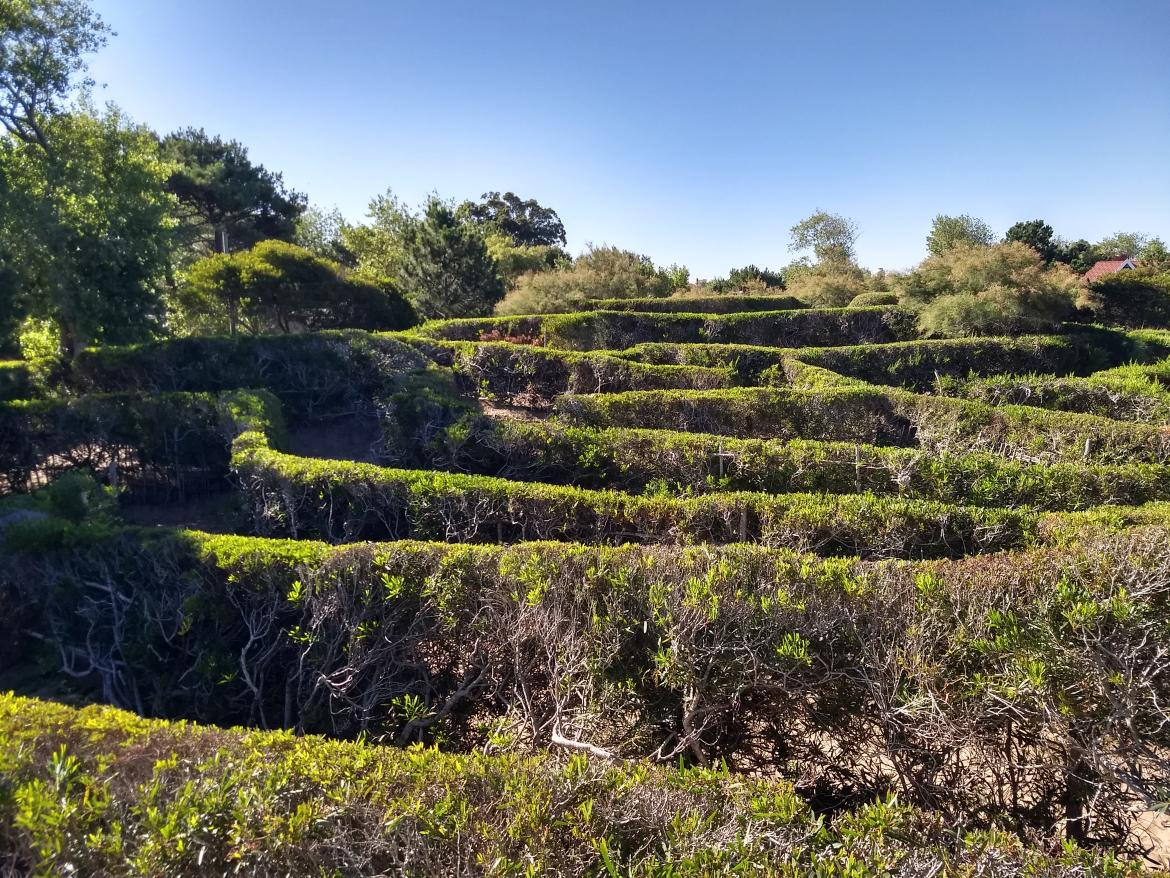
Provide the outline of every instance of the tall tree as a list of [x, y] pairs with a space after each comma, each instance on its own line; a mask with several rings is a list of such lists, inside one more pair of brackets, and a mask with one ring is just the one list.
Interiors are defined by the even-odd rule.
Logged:
[[1104, 239], [1094, 246], [1098, 259], [1122, 259], [1127, 258], [1140, 259], [1146, 247], [1150, 242], [1149, 236], [1141, 233], [1131, 233], [1119, 232]]
[[988, 246], [993, 242], [994, 236], [990, 226], [982, 220], [968, 215], [949, 216], [940, 214], [934, 218], [930, 232], [927, 238], [927, 249], [932, 256], [939, 256], [960, 245], [977, 246]]
[[817, 212], [791, 228], [790, 250], [796, 251], [812, 249], [818, 262], [825, 267], [854, 265], [855, 261], [855, 248], [858, 232], [856, 224], [848, 218], [822, 211]]
[[238, 142], [210, 136], [202, 129], [189, 128], [169, 135], [163, 140], [163, 152], [176, 166], [168, 181], [168, 189], [178, 199], [182, 237], [195, 256], [210, 252], [232, 252], [249, 248], [264, 239], [294, 240], [298, 219], [306, 208], [305, 196], [285, 187], [281, 175], [251, 161], [246, 148]]
[[427, 318], [448, 318], [486, 315], [504, 295], [505, 288], [482, 236], [473, 226], [460, 221], [450, 205], [433, 196], [427, 203], [424, 214], [416, 220], [406, 223], [402, 231], [402, 262], [400, 275], [404, 290], [411, 299], [417, 311]]
[[155, 282], [169, 258], [171, 202], [164, 191], [165, 169], [153, 134], [128, 122], [115, 108], [99, 113], [83, 101], [76, 109], [68, 106], [73, 93], [90, 81], [84, 77], [86, 55], [104, 45], [110, 30], [83, 0], [8, 0], [0, 5], [0, 171], [0, 200], [5, 202], [0, 227], [0, 254], [9, 302], [26, 314], [55, 321], [67, 354], [88, 341], [125, 341], [145, 337], [158, 327], [162, 312], [160, 292]]
[[1053, 230], [1052, 226], [1040, 219], [1018, 222], [1008, 229], [1004, 241], [1008, 243], [1017, 242], [1025, 244], [1037, 252], [1045, 262], [1053, 262], [1061, 255], [1061, 248]]
[[53, 153], [49, 133], [45, 129], [46, 120], [62, 112], [72, 91], [77, 87], [92, 82], [82, 75], [86, 69], [85, 56], [105, 46], [110, 30], [85, 0], [3, 0], [0, 4], [0, 121], [8, 133], [22, 142], [38, 146], [47, 154]]
[[490, 226], [510, 237], [516, 246], [549, 246], [564, 245], [566, 241], [565, 229], [557, 213], [532, 199], [523, 200], [513, 193], [488, 192], [483, 194], [480, 202], [464, 202], [459, 209], [459, 214], [478, 224]]

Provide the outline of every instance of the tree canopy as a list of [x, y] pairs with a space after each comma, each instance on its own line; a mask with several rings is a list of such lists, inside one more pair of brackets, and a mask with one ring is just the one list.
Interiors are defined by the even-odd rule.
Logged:
[[822, 211], [818, 211], [791, 228], [790, 250], [797, 251], [812, 249], [818, 262], [830, 265], [845, 265], [854, 264], [856, 257], [855, 247], [859, 229], [851, 219]]
[[297, 221], [306, 208], [306, 197], [286, 188], [281, 175], [251, 161], [246, 148], [237, 141], [226, 141], [218, 136], [210, 136], [202, 129], [189, 128], [168, 135], [162, 142], [163, 153], [175, 166], [167, 182], [168, 190], [177, 198], [184, 242], [197, 255], [212, 251], [229, 252], [246, 249], [265, 239], [293, 240]]
[[475, 223], [493, 228], [506, 235], [518, 246], [563, 246], [566, 242], [566, 233], [560, 218], [554, 210], [542, 206], [534, 199], [523, 200], [511, 192], [501, 194], [496, 191], [484, 193], [479, 203], [467, 201], [460, 206], [459, 213]]
[[933, 220], [931, 230], [927, 238], [927, 249], [932, 256], [938, 256], [960, 245], [983, 246], [990, 245], [994, 239], [994, 235], [989, 225], [982, 220], [965, 214], [954, 216], [939, 214]]

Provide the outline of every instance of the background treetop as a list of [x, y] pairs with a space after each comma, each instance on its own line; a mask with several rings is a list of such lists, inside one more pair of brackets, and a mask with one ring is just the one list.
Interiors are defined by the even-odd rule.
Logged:
[[819, 210], [812, 215], [791, 228], [790, 250], [797, 251], [812, 249], [819, 263], [843, 265], [854, 264], [856, 257], [855, 247], [858, 234], [857, 224], [845, 217]]
[[246, 148], [238, 142], [210, 136], [202, 129], [189, 128], [168, 135], [162, 142], [164, 155], [176, 166], [168, 181], [168, 189], [179, 200], [182, 221], [191, 246], [198, 251], [230, 252], [249, 248], [264, 239], [293, 240], [298, 219], [306, 208], [306, 198], [301, 194], [286, 188], [281, 175], [251, 161]]
[[523, 200], [510, 191], [501, 195], [498, 191], [484, 193], [479, 203], [468, 201], [459, 206], [459, 214], [478, 224], [492, 227], [509, 236], [517, 246], [545, 246], [566, 245], [565, 229], [556, 211], [542, 206], [534, 199]]

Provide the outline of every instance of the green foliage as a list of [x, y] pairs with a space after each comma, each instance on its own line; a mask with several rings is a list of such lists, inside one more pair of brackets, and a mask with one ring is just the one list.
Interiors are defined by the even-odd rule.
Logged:
[[1028, 246], [1017, 241], [990, 246], [958, 245], [938, 256], [930, 257], [900, 282], [906, 298], [922, 305], [918, 326], [925, 334], [940, 336], [971, 336], [1053, 331], [1064, 320], [1069, 319], [1082, 292], [1079, 280], [1071, 270], [1061, 265], [1046, 267], [1043, 258]]
[[77, 525], [87, 518], [96, 520], [111, 519], [116, 507], [116, 493], [111, 487], [100, 485], [90, 472], [75, 470], [60, 475], [44, 489], [46, 509], [53, 515]]
[[429, 319], [465, 317], [487, 314], [504, 295], [505, 289], [483, 238], [477, 230], [459, 220], [451, 207], [436, 198], [431, 198], [420, 218], [405, 225], [401, 235], [402, 262], [399, 277], [404, 291], [420, 314]]
[[427, 369], [426, 358], [397, 339], [351, 330], [285, 336], [185, 338], [124, 347], [107, 347], [83, 351], [71, 366], [69, 384], [82, 392], [152, 391], [210, 392], [251, 387], [266, 389], [279, 399], [290, 417], [312, 419], [370, 409], [399, 388], [402, 378]]
[[933, 219], [931, 230], [927, 238], [927, 249], [931, 256], [939, 256], [961, 245], [968, 246], [988, 246], [992, 244], [994, 235], [989, 225], [980, 219], [966, 215], [949, 216], [940, 214]]
[[597, 310], [631, 311], [655, 313], [672, 312], [717, 314], [800, 309], [807, 306], [806, 302], [791, 296], [726, 294], [714, 296], [695, 296], [684, 293], [662, 298], [628, 298], [603, 299], [590, 303]]
[[1038, 254], [1041, 260], [1049, 263], [1057, 259], [1061, 256], [1059, 243], [1051, 226], [1042, 220], [1035, 220], [1018, 222], [1008, 229], [1004, 239], [1005, 243], [1016, 242], [1026, 245]]
[[852, 308], [865, 307], [892, 306], [899, 304], [899, 298], [896, 293], [886, 292], [866, 292], [856, 295], [847, 305]]
[[741, 268], [732, 269], [729, 273], [727, 278], [721, 278], [710, 282], [708, 286], [715, 293], [723, 294], [745, 290], [749, 288], [768, 290], [783, 290], [785, 286], [785, 280], [783, 272], [774, 271], [751, 264]]
[[787, 292], [814, 307], [844, 307], [850, 305], [855, 298], [870, 290], [865, 274], [857, 269], [831, 262], [827, 267], [821, 267], [792, 273], [787, 286]]
[[236, 334], [239, 330], [252, 335], [341, 328], [400, 329], [412, 325], [417, 319], [409, 303], [392, 287], [377, 285], [348, 275], [338, 265], [297, 246], [275, 240], [265, 240], [249, 250], [228, 254], [213, 253], [191, 266], [173, 302], [175, 324], [187, 334]]

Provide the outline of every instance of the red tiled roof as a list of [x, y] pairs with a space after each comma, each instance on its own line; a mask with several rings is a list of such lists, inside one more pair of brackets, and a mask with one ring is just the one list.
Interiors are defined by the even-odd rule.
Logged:
[[1118, 272], [1130, 260], [1124, 259], [1119, 260], [1107, 260], [1099, 261], [1093, 265], [1085, 275], [1086, 281], [1090, 283], [1106, 275]]

